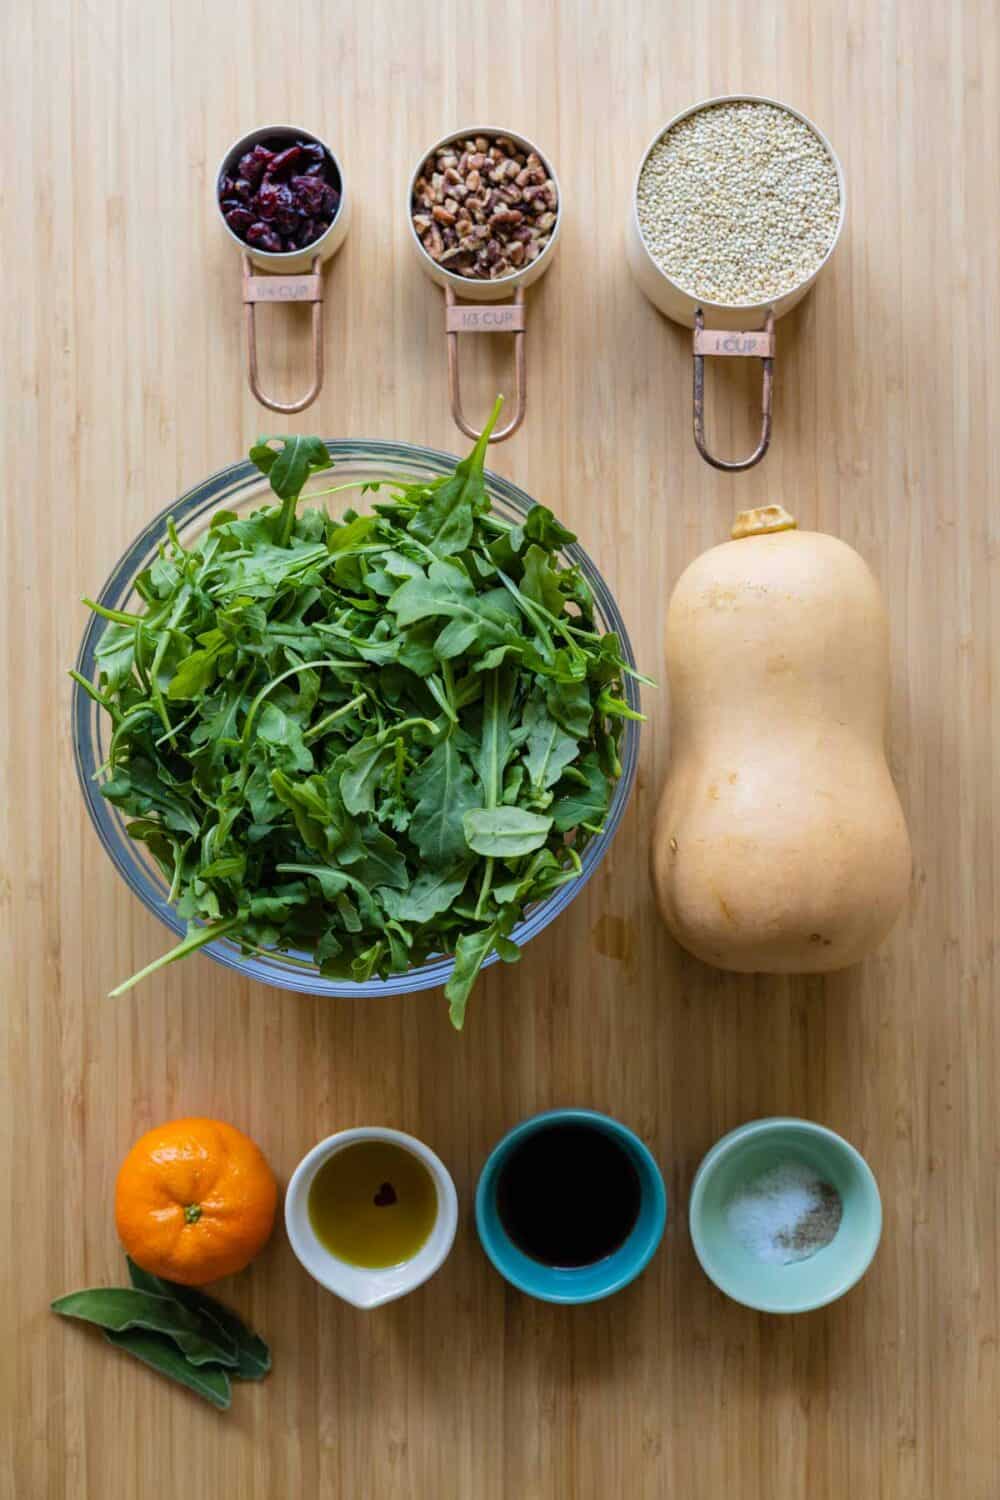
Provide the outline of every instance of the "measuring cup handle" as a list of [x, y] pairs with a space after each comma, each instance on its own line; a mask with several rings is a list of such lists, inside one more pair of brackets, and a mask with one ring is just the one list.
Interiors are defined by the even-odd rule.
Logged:
[[[724, 472], [741, 472], [755, 466], [767, 453], [771, 438], [772, 424], [773, 369], [775, 352], [774, 313], [769, 310], [763, 330], [744, 333], [713, 330], [705, 331], [703, 313], [700, 307], [695, 314], [693, 345], [694, 374], [693, 389], [693, 423], [695, 444], [702, 458], [713, 467]], [[704, 423], [704, 359], [706, 355], [761, 357], [763, 369], [761, 435], [758, 445], [750, 456], [742, 460], [728, 461], [716, 457], [706, 446]]]
[[[251, 392], [258, 402], [273, 411], [284, 414], [294, 414], [307, 408], [316, 399], [322, 388], [324, 377], [323, 347], [323, 294], [320, 256], [314, 257], [310, 274], [281, 276], [272, 275], [255, 276], [249, 256], [244, 253], [242, 279], [248, 363], [248, 381]], [[308, 302], [312, 304], [312, 343], [313, 383], [305, 396], [291, 403], [282, 403], [264, 393], [260, 387], [257, 351], [255, 311], [258, 302]]]
[[523, 423], [526, 407], [526, 371], [524, 345], [525, 323], [524, 293], [521, 287], [516, 288], [513, 303], [465, 305], [459, 304], [450, 285], [445, 285], [446, 332], [448, 349], [448, 383], [451, 411], [455, 423], [466, 436], [475, 441], [482, 435], [465, 418], [461, 403], [458, 343], [459, 332], [506, 332], [514, 335], [514, 413], [509, 423], [491, 433], [488, 443], [496, 443], [511, 437]]

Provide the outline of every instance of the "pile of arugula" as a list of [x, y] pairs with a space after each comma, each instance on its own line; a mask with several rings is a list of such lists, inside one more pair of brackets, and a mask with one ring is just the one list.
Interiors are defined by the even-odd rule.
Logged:
[[603, 823], [620, 765], [618, 747], [625, 717], [637, 717], [622, 698], [623, 659], [619, 639], [595, 629], [592, 594], [580, 570], [558, 554], [574, 537], [541, 505], [515, 525], [492, 514], [482, 468], [490, 426], [451, 476], [414, 484], [365, 484], [377, 497], [369, 515], [348, 510], [341, 520], [299, 503], [349, 486], [301, 494], [308, 477], [332, 463], [320, 439], [288, 436], [260, 441], [249, 453], [280, 501], [245, 518], [222, 510], [188, 549], [172, 526], [156, 560], [135, 582], [144, 608], [134, 614], [87, 603], [109, 620], [98, 647], [99, 682], [78, 681], [111, 715], [113, 727], [101, 791], [131, 817], [130, 836], [144, 841], [170, 881], [170, 899], [190, 925], [185, 939], [114, 992], [225, 933], [250, 950], [306, 951], [326, 975], [358, 981], [403, 972], [434, 953], [454, 953], [454, 973], [446, 988], [453, 1024], [460, 1028], [476, 974], [493, 950], [510, 963], [520, 955], [510, 935], [527, 909], [579, 874], [581, 851]]

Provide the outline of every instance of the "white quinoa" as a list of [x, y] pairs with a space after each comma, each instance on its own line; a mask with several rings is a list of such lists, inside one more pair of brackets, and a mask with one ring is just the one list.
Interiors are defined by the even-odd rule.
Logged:
[[833, 159], [814, 131], [794, 114], [770, 104], [745, 101], [711, 106], [679, 121], [653, 146], [641, 172], [637, 192], [638, 219], [642, 236], [656, 264], [692, 296], [732, 306], [765, 302], [792, 290], [818, 268], [835, 238], [840, 212], [839, 184]]

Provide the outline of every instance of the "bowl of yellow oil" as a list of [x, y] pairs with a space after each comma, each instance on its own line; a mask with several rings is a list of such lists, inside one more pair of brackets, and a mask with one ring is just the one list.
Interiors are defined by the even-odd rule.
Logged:
[[315, 1146], [298, 1165], [290, 1181], [285, 1204], [286, 1229], [295, 1255], [312, 1277], [327, 1289], [359, 1308], [373, 1308], [413, 1291], [439, 1269], [451, 1250], [457, 1226], [457, 1196], [451, 1175], [438, 1156], [417, 1138], [396, 1130], [378, 1127], [361, 1127], [336, 1133]]

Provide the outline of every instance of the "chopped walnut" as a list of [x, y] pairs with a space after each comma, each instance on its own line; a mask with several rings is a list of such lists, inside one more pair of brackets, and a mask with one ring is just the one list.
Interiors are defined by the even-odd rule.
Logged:
[[552, 238], [558, 223], [559, 207], [556, 186], [542, 158], [503, 134], [492, 138], [480, 136], [452, 140], [439, 146], [424, 162], [413, 188], [411, 211], [413, 227], [430, 257], [451, 271], [471, 279], [498, 280], [534, 263]]

